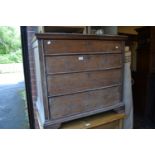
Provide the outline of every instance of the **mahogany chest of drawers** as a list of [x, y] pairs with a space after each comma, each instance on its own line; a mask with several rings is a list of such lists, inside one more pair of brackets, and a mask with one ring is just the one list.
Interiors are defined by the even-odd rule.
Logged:
[[93, 35], [71, 34], [59, 34], [45, 33], [43, 34], [37, 34], [34, 43], [33, 41], [33, 46], [35, 57], [35, 62], [37, 85], [37, 94], [38, 92], [37, 107], [38, 111], [41, 122], [44, 128], [59, 128], [62, 123], [79, 118], [84, 117], [103, 112], [117, 108], [123, 106], [122, 100], [123, 69], [124, 47], [124, 43], [125, 37], [121, 36], [99, 36]]

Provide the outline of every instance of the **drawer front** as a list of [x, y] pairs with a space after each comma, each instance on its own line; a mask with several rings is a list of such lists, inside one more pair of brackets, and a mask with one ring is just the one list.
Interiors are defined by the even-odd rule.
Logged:
[[54, 54], [67, 53], [71, 53], [88, 52], [115, 52], [117, 53], [121, 51], [121, 45], [122, 47], [121, 41], [112, 41], [94, 40], [44, 40], [44, 44], [45, 54]]
[[114, 70], [110, 70], [94, 72], [75, 73], [71, 74], [65, 74], [49, 76], [47, 77], [48, 87], [48, 94], [51, 95], [69, 94], [72, 93], [85, 90], [93, 89], [111, 85], [120, 84], [122, 75], [122, 71], [121, 69], [118, 69]]
[[105, 124], [93, 127], [90, 129], [121, 129], [122, 127], [120, 125], [120, 121], [122, 120], [118, 120]]
[[83, 55], [65, 56], [54, 56], [46, 57], [46, 65], [47, 73], [56, 74], [54, 73], [69, 72], [81, 71], [94, 70], [99, 70], [109, 68], [118, 67], [122, 66], [122, 55], [120, 54], [101, 54], [97, 55]]
[[108, 107], [111, 106], [116, 105], [120, 102], [121, 98], [121, 88], [119, 85], [118, 87], [114, 87], [100, 90], [82, 93], [71, 95], [67, 96], [69, 95], [58, 97], [54, 97], [50, 99], [49, 98], [49, 103], [51, 118], [52, 120], [74, 115], [78, 114], [95, 110]]

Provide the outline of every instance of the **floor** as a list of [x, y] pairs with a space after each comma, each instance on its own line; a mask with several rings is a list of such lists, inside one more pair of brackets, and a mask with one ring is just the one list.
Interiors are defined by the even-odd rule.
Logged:
[[150, 120], [147, 119], [139, 115], [134, 115], [134, 129], [155, 129], [155, 123]]
[[6, 73], [4, 74], [0, 74], [0, 128], [3, 129], [18, 129], [29, 128], [28, 118], [27, 109], [25, 101], [23, 97], [23, 94], [25, 89], [23, 73]]

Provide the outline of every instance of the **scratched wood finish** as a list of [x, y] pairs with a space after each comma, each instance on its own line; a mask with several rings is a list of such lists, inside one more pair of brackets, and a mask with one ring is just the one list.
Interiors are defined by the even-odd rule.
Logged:
[[119, 103], [121, 99], [120, 98], [120, 89], [121, 89], [118, 85], [118, 87], [109, 88], [101, 90], [99, 90], [88, 92], [78, 94], [62, 96], [58, 97], [54, 97], [50, 99], [49, 100], [50, 109], [51, 119], [56, 119], [69, 116], [74, 115], [81, 113], [87, 112], [98, 109], [103, 108], [110, 106], [115, 105]]
[[75, 53], [88, 52], [92, 53], [93, 52], [110, 52], [119, 53], [121, 50], [121, 42], [119, 41], [111, 41], [93, 40], [60, 40], [45, 40], [44, 43], [45, 54], [50, 54], [67, 53]]
[[122, 54], [104, 54], [92, 55], [88, 55], [80, 54], [82, 55], [66, 56], [54, 56], [46, 57], [46, 65], [47, 73], [50, 74], [65, 72], [69, 72], [93, 70], [101, 70], [109, 68], [114, 68], [123, 66], [122, 65]]
[[122, 71], [121, 69], [117, 69], [115, 70], [99, 71], [84, 73], [66, 74], [52, 76], [48, 76], [47, 80], [48, 86], [48, 94], [51, 95], [56, 95], [68, 93], [73, 93], [79, 91], [83, 91], [89, 89], [99, 88], [101, 87], [113, 85], [122, 83], [121, 82]]

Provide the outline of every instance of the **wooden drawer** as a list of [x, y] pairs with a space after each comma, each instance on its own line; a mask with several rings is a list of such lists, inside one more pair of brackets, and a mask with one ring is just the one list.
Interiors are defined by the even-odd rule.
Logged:
[[46, 57], [46, 65], [47, 73], [50, 74], [61, 73], [70, 72], [74, 72], [92, 70], [101, 70], [109, 68], [114, 68], [121, 67], [122, 65], [122, 55], [120, 54], [99, 54], [97, 55], [85, 55], [59, 56], [54, 56]]
[[120, 125], [120, 120], [116, 120], [118, 121], [114, 121], [106, 124], [101, 125], [91, 128], [92, 129], [120, 129], [121, 128]]
[[117, 53], [121, 52], [122, 48], [122, 42], [118, 41], [112, 41], [94, 40], [44, 40], [44, 44], [45, 54], [57, 54], [64, 53], [62, 54], [72, 53], [87, 52], [91, 53], [92, 52], [112, 52]]
[[122, 129], [123, 127], [123, 119], [125, 118], [125, 114], [123, 113], [117, 113], [113, 111], [109, 111], [111, 112], [106, 112], [91, 116], [87, 117], [86, 117], [72, 121], [64, 123], [63, 125], [62, 123], [61, 129]]
[[48, 89], [48, 94], [51, 95], [69, 94], [72, 93], [86, 90], [99, 88], [112, 85], [119, 84], [121, 83], [122, 75], [122, 71], [121, 69], [117, 69], [115, 70], [98, 71], [90, 72], [86, 72], [69, 74], [65, 74], [49, 76], [47, 77]]
[[100, 109], [100, 110], [104, 108], [116, 105], [120, 103], [121, 101], [121, 87], [119, 86], [115, 87], [113, 87], [105, 89], [98, 90], [75, 94], [73, 95], [69, 95], [57, 97], [54, 97], [50, 99], [49, 98], [50, 115], [52, 120], [54, 119], [58, 119], [64, 117], [70, 116], [95, 110]]

